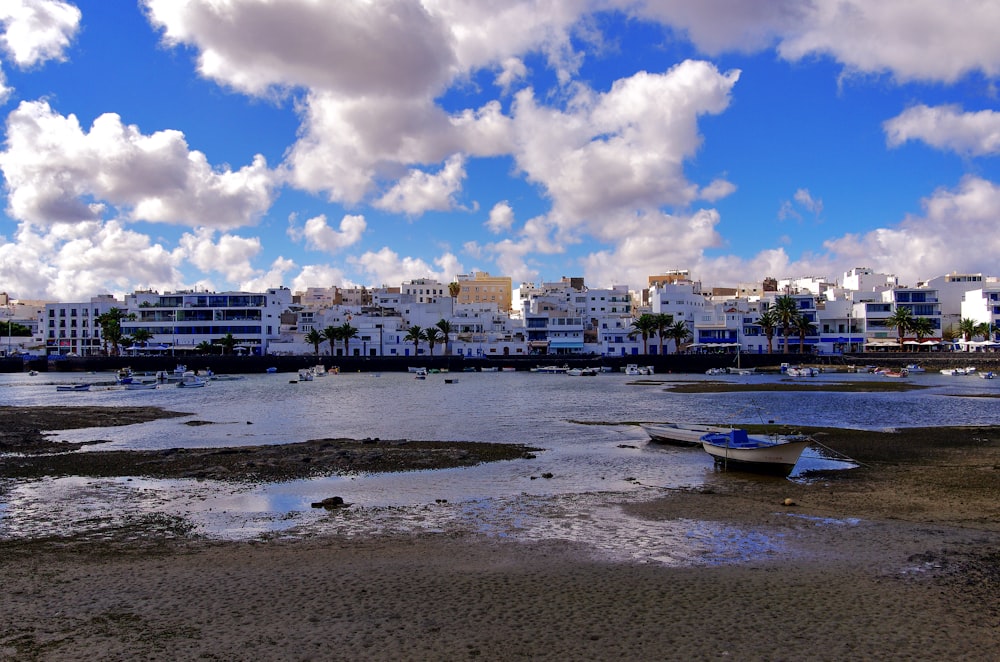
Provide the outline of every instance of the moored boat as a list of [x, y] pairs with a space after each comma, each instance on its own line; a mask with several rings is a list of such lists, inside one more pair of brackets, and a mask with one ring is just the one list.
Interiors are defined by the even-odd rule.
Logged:
[[131, 382], [124, 384], [126, 390], [156, 390], [158, 385], [156, 381], [131, 381]]
[[89, 391], [91, 385], [87, 383], [81, 383], [83, 384], [63, 385], [57, 385], [56, 390], [60, 392], [78, 392]]
[[651, 441], [671, 444], [696, 446], [701, 444], [701, 438], [708, 433], [718, 432], [722, 433], [727, 432], [727, 428], [699, 424], [679, 423], [643, 423], [639, 425], [649, 436]]
[[597, 368], [584, 367], [586, 368], [573, 368], [566, 371], [567, 376], [596, 376], [599, 371]]
[[787, 476], [791, 472], [805, 448], [812, 442], [806, 436], [751, 436], [743, 429], [736, 428], [722, 433], [714, 432], [701, 436], [701, 442], [705, 451], [714, 458], [716, 465], [726, 468]]

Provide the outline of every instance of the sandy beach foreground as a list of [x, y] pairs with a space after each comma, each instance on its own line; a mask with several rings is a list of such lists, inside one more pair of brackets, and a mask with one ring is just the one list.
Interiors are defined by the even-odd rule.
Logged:
[[0, 541], [3, 600], [0, 612], [0, 660], [140, 659], [315, 660], [596, 659], [733, 660], [1000, 660], [1000, 429], [986, 428], [912, 431], [905, 448], [889, 449], [881, 437], [864, 435], [824, 438], [866, 463], [858, 469], [796, 482], [731, 475], [708, 490], [651, 490], [645, 499], [608, 494], [607, 500], [635, 519], [720, 523], [751, 548], [758, 537], [782, 540], [779, 550], [734, 563], [673, 565], [603, 561], [584, 545], [557, 541], [523, 543], [463, 532], [361, 537], [320, 536], [261, 542], [219, 542], [196, 539], [167, 527], [145, 530], [121, 529], [100, 537]]

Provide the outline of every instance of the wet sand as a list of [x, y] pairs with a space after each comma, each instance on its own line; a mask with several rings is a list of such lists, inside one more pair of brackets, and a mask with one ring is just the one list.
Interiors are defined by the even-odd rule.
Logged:
[[722, 523], [752, 546], [756, 534], [783, 541], [780, 550], [756, 556], [753, 561], [680, 566], [601, 561], [585, 545], [560, 542], [526, 543], [455, 532], [351, 538], [324, 536], [284, 541], [222, 543], [196, 539], [170, 528], [110, 531], [102, 540], [65, 538], [0, 542], [4, 597], [0, 617], [0, 660], [138, 659], [317, 660], [591, 659], [738, 660], [983, 660], [1000, 658], [1000, 431], [996, 428], [915, 429], [902, 436], [830, 430], [819, 440], [865, 463], [856, 470], [820, 474], [799, 482], [729, 473], [700, 490], [650, 490], [649, 500], [610, 496], [627, 515], [647, 519]]

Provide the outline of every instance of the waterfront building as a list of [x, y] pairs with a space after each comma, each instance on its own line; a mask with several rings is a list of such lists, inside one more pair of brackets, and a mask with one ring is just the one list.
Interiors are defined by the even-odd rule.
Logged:
[[125, 311], [127, 305], [110, 295], [102, 295], [91, 298], [88, 302], [49, 303], [45, 305], [38, 320], [38, 329], [43, 338], [46, 355], [81, 356], [97, 356], [103, 353], [102, 329], [97, 320], [102, 315], [115, 308]]
[[487, 303], [495, 303], [502, 312], [509, 313], [512, 307], [512, 279], [507, 276], [492, 276], [487, 272], [475, 272], [467, 275], [459, 275], [455, 278], [459, 289], [456, 298], [458, 304]]
[[956, 332], [961, 319], [966, 316], [962, 313], [964, 295], [971, 291], [999, 284], [996, 277], [985, 276], [981, 273], [972, 274], [953, 272], [917, 284], [918, 288], [936, 291], [940, 305], [941, 323], [941, 329], [953, 328]]
[[1000, 283], [992, 283], [983, 287], [965, 292], [960, 310], [960, 318], [973, 320], [977, 325], [990, 324], [992, 330], [991, 337], [982, 339], [995, 342], [1000, 339], [1000, 298]]
[[230, 333], [236, 342], [234, 352], [258, 355], [266, 355], [269, 342], [279, 339], [281, 317], [292, 305], [291, 291], [282, 287], [269, 289], [262, 293], [240, 292], [200, 292], [188, 291], [160, 294], [153, 291], [138, 291], [125, 297], [125, 310], [133, 319], [124, 319], [121, 324], [123, 335], [130, 336], [141, 328], [153, 335], [148, 347], [173, 354], [180, 352], [192, 352], [205, 343], [216, 346]]

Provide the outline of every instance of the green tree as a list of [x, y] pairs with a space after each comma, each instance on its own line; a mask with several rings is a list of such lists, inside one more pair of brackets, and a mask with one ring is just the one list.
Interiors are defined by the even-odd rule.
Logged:
[[630, 337], [641, 336], [643, 343], [643, 355], [648, 354], [647, 347], [647, 343], [648, 339], [653, 332], [655, 327], [654, 316], [648, 313], [644, 313], [634, 320], [631, 325]]
[[449, 321], [442, 318], [434, 325], [441, 333], [443, 337], [443, 342], [445, 346], [445, 353], [449, 356], [451, 352], [449, 344], [450, 340], [450, 336], [454, 329]]
[[133, 344], [144, 344], [149, 342], [153, 338], [154, 334], [147, 329], [143, 328], [137, 328], [132, 332], [131, 339]]
[[887, 328], [897, 330], [900, 347], [902, 349], [903, 338], [906, 333], [911, 330], [914, 320], [911, 308], [904, 306], [898, 306], [892, 315], [885, 320], [885, 324]]
[[959, 323], [958, 330], [964, 341], [969, 342], [977, 332], [977, 324], [974, 319], [966, 318], [962, 318]]
[[340, 327], [328, 326], [323, 330], [322, 334], [325, 340], [329, 341], [331, 356], [335, 354], [335, 343], [341, 339], [341, 334]]
[[768, 354], [773, 353], [773, 339], [779, 323], [773, 308], [766, 308], [760, 315], [757, 322], [768, 341]]
[[664, 339], [667, 333], [673, 324], [673, 316], [665, 313], [659, 313], [653, 315], [652, 329], [655, 333], [658, 339], [659, 345], [659, 354], [661, 357], [664, 353]]
[[685, 342], [691, 335], [691, 333], [684, 321], [679, 320], [673, 323], [666, 331], [667, 337], [671, 338], [675, 343], [676, 352], [679, 353], [681, 344]]
[[918, 342], [933, 334], [933, 329], [930, 319], [923, 317], [919, 317], [914, 319], [911, 325], [911, 330], [914, 334]]
[[110, 349], [110, 355], [117, 356], [120, 354], [119, 350], [123, 335], [121, 327], [122, 320], [130, 319], [134, 319], [134, 315], [127, 314], [122, 310], [114, 306], [106, 312], [98, 316], [95, 320], [101, 329], [102, 341], [105, 354], [108, 354]]
[[414, 344], [415, 356], [419, 354], [419, 342], [426, 339], [426, 335], [423, 329], [417, 325], [413, 325], [407, 329], [407, 332], [403, 339]]
[[345, 356], [349, 356], [349, 344], [350, 340], [358, 337], [358, 329], [350, 325], [350, 322], [345, 322], [337, 328], [339, 329], [340, 337], [344, 343], [344, 348]]
[[195, 351], [201, 354], [211, 354], [214, 352], [214, 348], [212, 344], [208, 341], [202, 341], [195, 347]]
[[781, 326], [784, 338], [784, 353], [788, 354], [789, 348], [789, 342], [790, 330], [795, 327], [795, 321], [799, 314], [795, 299], [788, 295], [783, 295], [775, 300], [773, 308], [777, 324]]
[[805, 340], [806, 336], [815, 334], [815, 325], [803, 315], [798, 315], [795, 320], [794, 325], [794, 329], [799, 333], [799, 353], [804, 354]]
[[305, 340], [314, 345], [314, 353], [318, 358], [320, 345], [325, 339], [323, 333], [313, 327], [309, 332], [305, 334]]
[[219, 344], [222, 350], [222, 354], [232, 353], [237, 343], [236, 338], [230, 333], [228, 333], [220, 339], [218, 344]]
[[424, 338], [428, 344], [431, 357], [432, 355], [433, 357], [435, 345], [441, 341], [443, 337], [440, 330], [436, 325], [423, 330]]

